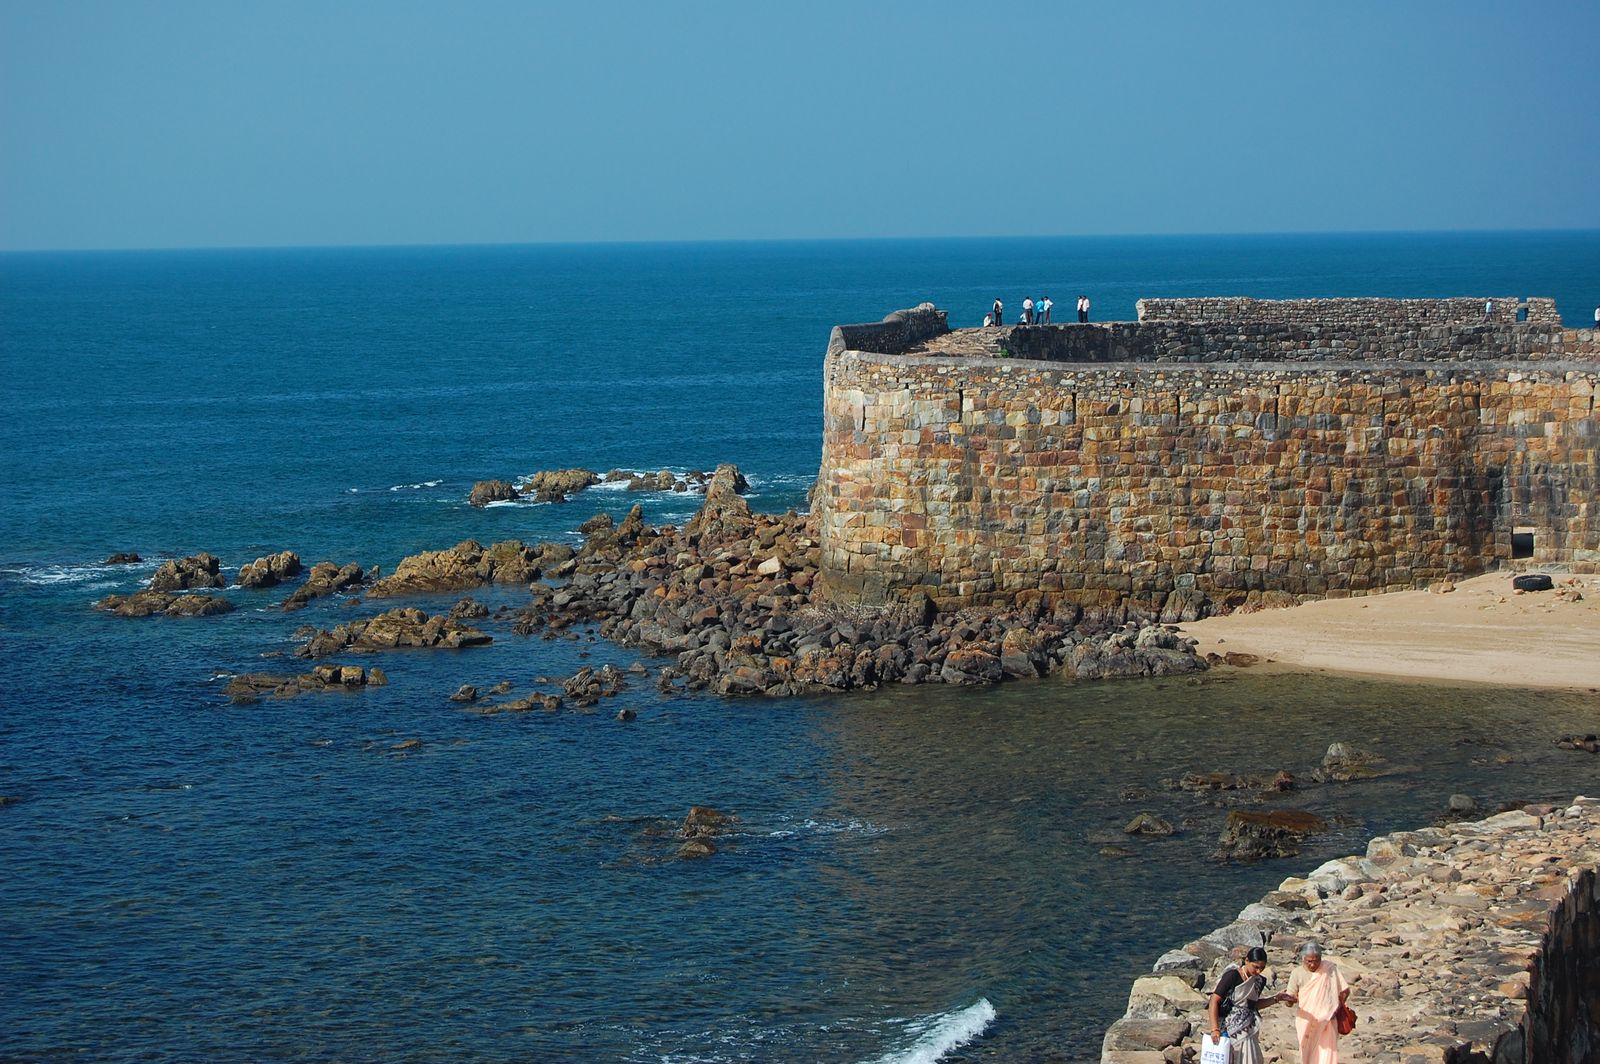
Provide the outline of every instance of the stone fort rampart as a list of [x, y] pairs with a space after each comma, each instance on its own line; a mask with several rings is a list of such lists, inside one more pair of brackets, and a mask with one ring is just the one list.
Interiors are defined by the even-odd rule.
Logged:
[[1418, 587], [1510, 563], [1517, 557], [1586, 572], [1600, 570], [1600, 437], [1595, 406], [1600, 384], [1600, 341], [1593, 330], [1563, 329], [1550, 300], [1493, 300], [1508, 316], [1485, 321], [1482, 300], [1146, 300], [1138, 322], [949, 331], [943, 314], [928, 306], [833, 332], [826, 363], [823, 460], [814, 504], [821, 528], [823, 587], [834, 599], [884, 603], [924, 590], [946, 607], [1045, 597], [1096, 607], [1125, 606], [1173, 620], [1239, 607]]

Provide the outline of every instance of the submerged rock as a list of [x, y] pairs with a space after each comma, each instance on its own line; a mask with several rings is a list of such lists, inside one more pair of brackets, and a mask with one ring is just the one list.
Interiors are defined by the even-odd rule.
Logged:
[[417, 608], [397, 608], [371, 618], [347, 622], [330, 630], [317, 630], [296, 653], [298, 657], [319, 658], [346, 650], [366, 652], [408, 647], [453, 649], [485, 645], [493, 642], [490, 635], [443, 615], [430, 616]]
[[145, 590], [127, 596], [109, 595], [96, 603], [96, 608], [121, 617], [140, 618], [155, 616], [212, 616], [230, 612], [235, 608], [230, 601], [216, 596], [196, 595], [177, 595], [165, 592]]
[[117, 552], [109, 556], [102, 564], [108, 566], [140, 563], [143, 560], [139, 554], [132, 552]]
[[1234, 810], [1229, 813], [1215, 856], [1225, 859], [1250, 860], [1297, 855], [1301, 839], [1327, 830], [1326, 822], [1315, 814], [1300, 810], [1249, 811]]
[[223, 693], [236, 703], [253, 703], [264, 697], [288, 698], [307, 693], [355, 688], [386, 683], [386, 677], [379, 680], [380, 670], [367, 671], [359, 666], [317, 665], [311, 673], [299, 675], [281, 675], [262, 673], [239, 674], [231, 678]]
[[1163, 837], [1173, 835], [1176, 830], [1172, 824], [1164, 819], [1152, 813], [1146, 812], [1139, 812], [1123, 829], [1125, 834], [1136, 836], [1153, 837]]

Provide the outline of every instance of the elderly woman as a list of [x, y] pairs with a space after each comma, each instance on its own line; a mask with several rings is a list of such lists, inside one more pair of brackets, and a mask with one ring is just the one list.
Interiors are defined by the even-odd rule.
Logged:
[[1314, 941], [1305, 943], [1298, 952], [1302, 963], [1292, 974], [1282, 998], [1295, 1005], [1295, 1020], [1301, 1064], [1338, 1064], [1338, 1033], [1337, 1017], [1351, 990], [1334, 963], [1323, 959], [1321, 946]]
[[1217, 1042], [1225, 1029], [1229, 1042], [1231, 1064], [1262, 1064], [1263, 1058], [1258, 1039], [1258, 1011], [1277, 1002], [1281, 995], [1263, 1001], [1259, 996], [1266, 983], [1262, 973], [1267, 963], [1267, 954], [1262, 947], [1254, 947], [1249, 950], [1242, 965], [1226, 967], [1208, 1002], [1212, 1039]]

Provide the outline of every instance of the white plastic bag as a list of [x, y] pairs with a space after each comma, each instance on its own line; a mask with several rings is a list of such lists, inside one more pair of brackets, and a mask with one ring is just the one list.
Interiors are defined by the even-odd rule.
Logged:
[[1200, 1064], [1230, 1064], [1230, 1043], [1227, 1036], [1223, 1035], [1219, 1041], [1213, 1041], [1210, 1035], [1206, 1034], [1203, 1038], [1199, 1060]]

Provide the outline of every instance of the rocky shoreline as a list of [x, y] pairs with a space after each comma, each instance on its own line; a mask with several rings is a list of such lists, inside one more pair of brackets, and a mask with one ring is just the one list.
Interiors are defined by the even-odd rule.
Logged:
[[[818, 594], [819, 542], [811, 516], [754, 514], [741, 494], [749, 485], [735, 466], [724, 464], [704, 480], [704, 505], [685, 526], [649, 526], [636, 505], [621, 523], [602, 513], [581, 525], [582, 545], [505, 541], [485, 546], [474, 540], [404, 558], [389, 576], [353, 563], [320, 562], [281, 605], [295, 611], [314, 598], [343, 592], [381, 598], [471, 590], [490, 585], [527, 585], [531, 600], [515, 612], [513, 633], [550, 638], [582, 630], [674, 660], [657, 677], [660, 689], [711, 690], [719, 694], [781, 696], [876, 687], [885, 683], [989, 685], [1007, 680], [1059, 676], [1084, 680], [1173, 675], [1205, 670], [1209, 663], [1177, 629], [1115, 609], [1090, 611], [1024, 594], [1009, 608], [976, 608], [945, 614], [926, 593], [896, 607], [837, 607]], [[297, 654], [311, 658], [412, 647], [464, 648], [488, 644], [494, 637], [463, 622], [488, 611], [463, 613], [460, 605], [447, 616], [404, 606], [322, 630], [309, 625], [295, 634], [306, 641]], [[163, 564], [145, 592], [104, 598], [97, 607], [124, 616], [203, 614], [232, 608], [226, 600], [177, 592], [227, 587], [217, 557], [201, 554]], [[243, 566], [238, 581], [242, 587], [273, 588], [302, 572], [299, 556], [286, 550]], [[562, 470], [527, 478], [540, 492], [567, 493], [606, 479], [587, 470]], [[692, 474], [682, 490], [700, 487]]]
[[[1364, 854], [1327, 862], [1303, 878], [1289, 878], [1231, 923], [1158, 958], [1150, 974], [1134, 981], [1125, 1014], [1106, 1031], [1101, 1064], [1176, 1064], [1196, 1057], [1209, 991], [1225, 967], [1251, 946], [1265, 945], [1272, 960], [1267, 994], [1282, 990], [1295, 963], [1293, 951], [1302, 940], [1317, 939], [1353, 986], [1350, 1003], [1361, 1019], [1340, 1052], [1372, 1064], [1487, 1064], [1593, 1060], [1600, 1051], [1600, 967], [1600, 799], [1580, 797], [1565, 806], [1532, 805], [1479, 820], [1375, 837]], [[1261, 1042], [1267, 1061], [1298, 1061], [1289, 1009], [1263, 1010]]]

